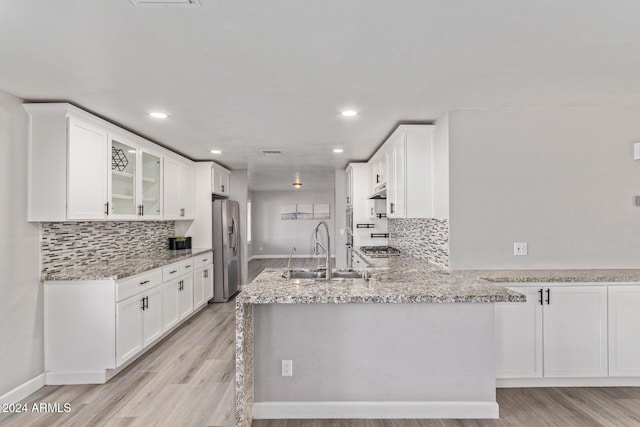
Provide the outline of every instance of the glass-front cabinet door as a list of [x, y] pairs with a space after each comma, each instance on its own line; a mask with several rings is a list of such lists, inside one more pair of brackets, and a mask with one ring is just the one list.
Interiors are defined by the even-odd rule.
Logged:
[[129, 143], [124, 139], [110, 134], [110, 157], [111, 161], [109, 185], [109, 196], [108, 217], [124, 219], [135, 219], [138, 213], [137, 208], [137, 168], [138, 148], [135, 144]]
[[161, 156], [140, 149], [141, 167], [141, 177], [140, 214], [143, 219], [159, 219], [161, 215]]

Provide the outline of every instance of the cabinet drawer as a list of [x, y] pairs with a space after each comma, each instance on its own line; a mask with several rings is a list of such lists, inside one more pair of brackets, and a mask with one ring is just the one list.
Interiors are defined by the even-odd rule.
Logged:
[[213, 253], [211, 252], [206, 252], [208, 253], [201, 254], [194, 257], [193, 258], [194, 265], [194, 269], [197, 269], [202, 267], [213, 262]]
[[172, 279], [181, 275], [180, 264], [181, 263], [175, 263], [170, 265], [163, 268], [162, 271], [162, 282], [166, 282]]
[[194, 260], [193, 258], [180, 262], [180, 274], [184, 274], [192, 272], [194, 269]]
[[138, 293], [145, 291], [162, 283], [163, 276], [161, 269], [157, 269], [117, 282], [116, 301], [120, 301]]

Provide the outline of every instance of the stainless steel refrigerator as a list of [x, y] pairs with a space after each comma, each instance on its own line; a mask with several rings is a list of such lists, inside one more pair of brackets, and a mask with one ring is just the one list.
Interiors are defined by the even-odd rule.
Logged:
[[236, 201], [223, 199], [217, 200], [213, 199], [213, 221], [214, 275], [214, 302], [226, 302], [240, 290], [240, 270], [241, 266], [240, 249], [240, 240], [239, 203]]

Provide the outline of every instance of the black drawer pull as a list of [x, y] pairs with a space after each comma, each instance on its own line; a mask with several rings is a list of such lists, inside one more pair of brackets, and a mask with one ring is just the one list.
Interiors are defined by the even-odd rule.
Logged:
[[140, 285], [143, 285], [149, 283], [149, 280], [145, 280], [147, 281], [140, 282]]
[[177, 273], [177, 270], [172, 270], [174, 271], [170, 271], [169, 274], [172, 274]]
[[208, 258], [204, 258], [206, 259], [202, 259], [202, 262], [207, 262], [208, 260]]
[[185, 268], [190, 268], [193, 266], [191, 265], [186, 265]]

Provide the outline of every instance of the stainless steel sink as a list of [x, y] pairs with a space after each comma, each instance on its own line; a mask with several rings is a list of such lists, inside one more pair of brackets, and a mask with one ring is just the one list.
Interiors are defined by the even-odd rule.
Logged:
[[[326, 270], [285, 270], [282, 274], [282, 278], [295, 279], [326, 279]], [[367, 271], [339, 270], [333, 270], [331, 279], [363, 279], [368, 280], [369, 277]]]
[[332, 278], [337, 279], [343, 278], [344, 279], [352, 279], [361, 278], [368, 279], [368, 277], [366, 271], [333, 271], [332, 274]]
[[323, 279], [327, 276], [325, 271], [293, 271], [287, 272], [286, 270], [283, 274], [283, 277], [287, 278], [296, 279]]

